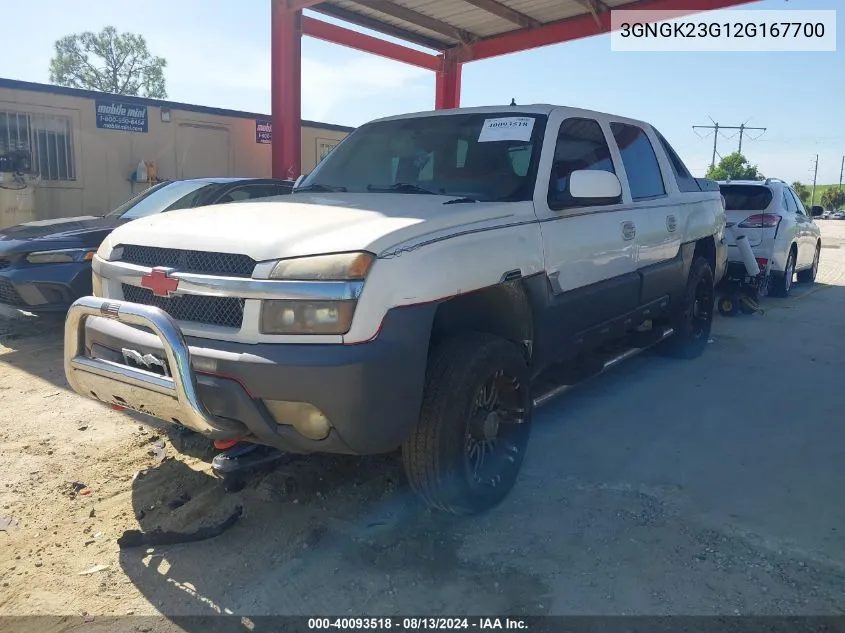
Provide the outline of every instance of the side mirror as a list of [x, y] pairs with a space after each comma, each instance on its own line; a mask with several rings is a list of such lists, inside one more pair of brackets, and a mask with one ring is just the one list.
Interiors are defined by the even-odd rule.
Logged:
[[610, 172], [602, 170], [575, 170], [569, 176], [563, 197], [573, 205], [594, 206], [614, 204], [621, 202], [622, 190], [621, 183], [616, 175]]
[[823, 215], [824, 211], [823, 207], [819, 206], [814, 206], [812, 207], [811, 208], [811, 213], [812, 217], [818, 217]]

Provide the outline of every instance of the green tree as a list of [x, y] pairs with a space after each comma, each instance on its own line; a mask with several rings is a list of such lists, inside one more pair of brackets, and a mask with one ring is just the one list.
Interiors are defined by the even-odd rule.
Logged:
[[50, 81], [58, 85], [123, 95], [129, 95], [156, 98], [167, 98], [163, 71], [167, 63], [164, 58], [151, 56], [146, 41], [142, 36], [130, 33], [118, 33], [114, 27], [108, 26], [99, 33], [87, 32], [65, 36], [55, 43], [55, 57], [50, 60]]
[[796, 181], [791, 184], [793, 189], [800, 199], [805, 206], [809, 206], [811, 194], [810, 188], [799, 181]]
[[845, 204], [845, 192], [837, 188], [831, 187], [826, 189], [821, 197], [820, 204], [823, 208], [836, 211]]
[[761, 180], [765, 177], [759, 173], [756, 165], [751, 165], [748, 161], [742, 154], [735, 152], [722, 158], [717, 166], [709, 168], [706, 177], [715, 180]]

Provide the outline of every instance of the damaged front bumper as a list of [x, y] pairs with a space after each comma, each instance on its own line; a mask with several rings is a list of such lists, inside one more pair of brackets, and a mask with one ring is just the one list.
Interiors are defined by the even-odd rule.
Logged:
[[[421, 405], [429, 341], [436, 303], [389, 310], [378, 336], [368, 342], [352, 344], [291, 343], [248, 343], [184, 336], [177, 321], [159, 308], [116, 300], [84, 296], [70, 307], [65, 328], [65, 374], [73, 390], [82, 395], [184, 426], [215, 440], [237, 439], [270, 446], [292, 453], [330, 453], [369, 454], [389, 452], [399, 447], [417, 421]], [[317, 410], [328, 422], [328, 435], [310, 434], [303, 418], [307, 409]]]
[[[67, 381], [76, 393], [113, 405], [129, 409], [189, 428], [212, 439], [234, 439], [243, 434], [241, 425], [211, 415], [198, 396], [197, 380], [192, 368], [189, 348], [179, 327], [172, 317], [157, 307], [87, 296], [79, 299], [70, 306], [65, 322], [64, 367]], [[85, 335], [85, 323], [91, 317], [107, 318], [128, 325], [148, 328], [161, 340], [168, 370], [162, 374], [108, 360], [90, 357], [86, 354]]]

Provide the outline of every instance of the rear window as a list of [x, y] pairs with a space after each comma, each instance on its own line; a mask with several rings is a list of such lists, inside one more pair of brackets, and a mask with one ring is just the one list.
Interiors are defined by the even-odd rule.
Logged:
[[726, 203], [726, 210], [753, 211], [763, 211], [767, 209], [773, 198], [773, 195], [770, 189], [764, 186], [750, 185], [720, 185], [721, 192], [725, 199]]

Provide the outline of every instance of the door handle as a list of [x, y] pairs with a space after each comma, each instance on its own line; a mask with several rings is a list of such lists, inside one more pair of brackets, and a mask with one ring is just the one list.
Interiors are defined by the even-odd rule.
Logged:
[[623, 238], [625, 241], [629, 241], [633, 239], [636, 235], [636, 228], [633, 222], [629, 221], [622, 222], [622, 228]]

